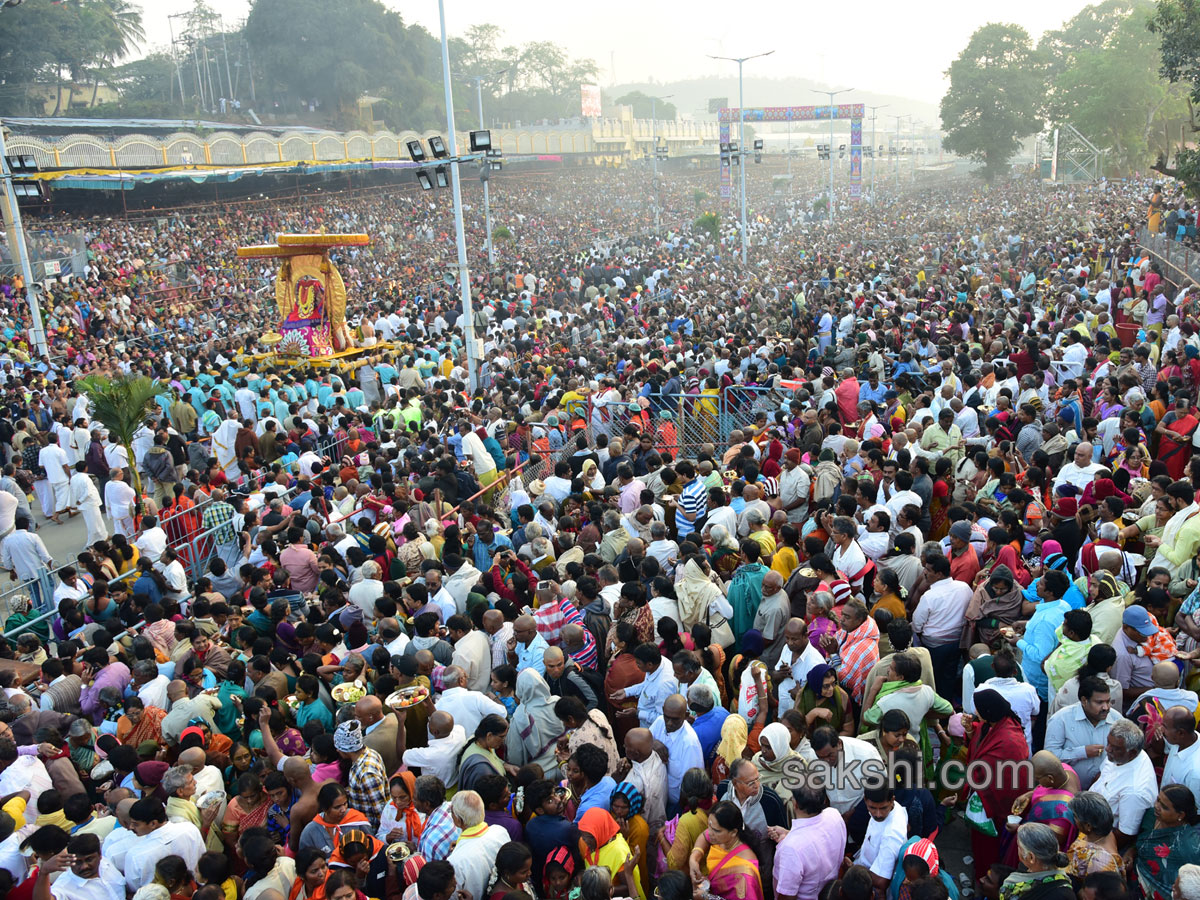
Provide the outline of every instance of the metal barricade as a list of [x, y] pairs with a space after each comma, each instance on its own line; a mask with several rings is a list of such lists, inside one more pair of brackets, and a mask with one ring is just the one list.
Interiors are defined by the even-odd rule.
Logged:
[[1145, 226], [1139, 230], [1139, 245], [1164, 264], [1173, 270], [1176, 275], [1180, 275], [1193, 283], [1200, 283], [1200, 251], [1165, 234], [1152, 234]]

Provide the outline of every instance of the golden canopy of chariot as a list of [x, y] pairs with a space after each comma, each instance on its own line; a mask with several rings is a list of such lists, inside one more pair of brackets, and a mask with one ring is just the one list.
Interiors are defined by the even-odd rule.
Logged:
[[342, 277], [329, 257], [329, 249], [338, 246], [365, 246], [371, 242], [368, 234], [279, 234], [275, 244], [242, 247], [237, 250], [239, 258], [277, 258], [282, 260], [276, 277], [275, 298], [280, 317], [278, 332], [269, 332], [261, 336], [259, 342], [277, 355], [316, 358], [333, 356], [356, 347], [354, 336], [346, 321], [347, 295]]

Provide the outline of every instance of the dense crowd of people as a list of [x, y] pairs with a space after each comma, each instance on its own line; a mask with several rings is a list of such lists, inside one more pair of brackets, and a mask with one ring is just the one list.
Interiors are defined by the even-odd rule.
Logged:
[[[810, 215], [814, 169], [785, 194], [752, 187], [749, 266], [740, 266], [736, 224], [707, 235], [693, 227], [703, 182], [683, 172], [663, 180], [664, 234], [652, 234], [648, 176], [621, 170], [540, 175], [535, 189], [493, 191], [498, 220], [512, 224], [491, 271], [473, 254], [476, 325], [485, 351], [470, 389], [458, 298], [439, 281], [454, 238], [448, 206], [400, 189], [330, 194], [142, 221], [52, 222], [46, 228], [87, 232], [89, 272], [49, 288], [46, 323], [55, 359], [31, 356], [21, 303], [4, 310], [0, 564], [29, 589], [10, 608], [0, 661], [0, 887], [13, 900], [385, 900], [652, 900], [953, 900], [974, 892], [1000, 900], [1200, 900], [1200, 747], [1193, 659], [1200, 654], [1199, 290], [1139, 249], [1133, 234], [1155, 207], [1145, 181], [1063, 189], [952, 180], [881, 191], [875, 203], [842, 204], [835, 225]], [[247, 360], [273, 322], [268, 264], [236, 260], [234, 247], [316, 229], [370, 232], [373, 245], [338, 254], [362, 355], [342, 372]], [[157, 377], [163, 390], [129, 449], [109, 437], [78, 379], [127, 373]], [[87, 523], [87, 541], [74, 559], [53, 560], [42, 536], [76, 513]], [[479, 248], [478, 210], [468, 193], [470, 243]]]

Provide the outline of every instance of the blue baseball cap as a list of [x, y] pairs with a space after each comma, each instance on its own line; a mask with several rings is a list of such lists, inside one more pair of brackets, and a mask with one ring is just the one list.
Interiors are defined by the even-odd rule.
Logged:
[[1151, 619], [1145, 608], [1138, 606], [1131, 606], [1123, 612], [1122, 624], [1132, 628], [1142, 635], [1148, 637], [1155, 635], [1158, 629]]

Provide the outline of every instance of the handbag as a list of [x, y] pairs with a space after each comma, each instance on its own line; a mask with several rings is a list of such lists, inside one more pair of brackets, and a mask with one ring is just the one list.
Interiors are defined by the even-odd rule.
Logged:
[[706, 607], [705, 622], [710, 630], [713, 642], [725, 649], [727, 649], [735, 643], [735, 637], [729, 624], [727, 619], [723, 616], [718, 616], [719, 621], [715, 624], [711, 621], [711, 609]]

